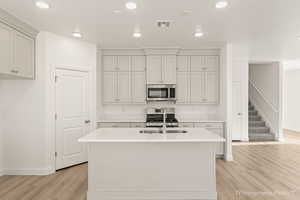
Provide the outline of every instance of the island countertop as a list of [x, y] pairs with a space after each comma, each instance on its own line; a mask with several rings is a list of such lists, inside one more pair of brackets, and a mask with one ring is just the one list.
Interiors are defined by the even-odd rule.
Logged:
[[207, 130], [203, 128], [169, 128], [166, 130], [184, 130], [188, 133], [169, 133], [165, 134], [153, 133], [155, 134], [140, 133], [141, 130], [159, 130], [154, 128], [99, 128], [87, 135], [82, 137], [77, 141], [87, 143], [113, 142], [225, 142], [224, 138]]

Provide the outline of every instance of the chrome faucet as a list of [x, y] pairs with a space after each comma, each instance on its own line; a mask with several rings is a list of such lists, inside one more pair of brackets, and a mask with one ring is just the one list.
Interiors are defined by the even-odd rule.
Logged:
[[166, 112], [166, 108], [164, 108], [163, 111], [163, 134], [166, 134], [167, 125], [166, 124], [167, 113]]

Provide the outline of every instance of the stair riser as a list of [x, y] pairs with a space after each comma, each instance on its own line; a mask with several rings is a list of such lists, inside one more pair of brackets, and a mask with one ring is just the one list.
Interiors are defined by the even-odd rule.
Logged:
[[260, 121], [261, 119], [261, 117], [259, 116], [249, 116], [249, 121]]
[[258, 115], [257, 111], [249, 111], [248, 114], [250, 116], [257, 116]]
[[261, 121], [251, 121], [253, 122], [249, 121], [249, 127], [264, 127], [265, 126], [265, 122]]
[[248, 129], [249, 133], [269, 133], [270, 132], [269, 129], [270, 128], [264, 127], [260, 128], [250, 128]]

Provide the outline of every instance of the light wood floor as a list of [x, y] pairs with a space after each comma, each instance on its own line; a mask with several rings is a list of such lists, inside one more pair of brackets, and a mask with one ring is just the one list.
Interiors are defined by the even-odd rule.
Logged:
[[[300, 200], [300, 134], [286, 131], [285, 136], [294, 142], [251, 145], [233, 145], [234, 162], [225, 162], [222, 160], [217, 160], [217, 185], [219, 197], [218, 200]], [[0, 200], [85, 200], [87, 188], [87, 163], [59, 171], [55, 175], [45, 176], [6, 176], [0, 177]]]

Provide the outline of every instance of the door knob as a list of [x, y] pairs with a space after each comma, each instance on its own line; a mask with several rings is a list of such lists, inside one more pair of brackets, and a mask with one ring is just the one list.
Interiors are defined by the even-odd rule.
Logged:
[[92, 121], [89, 120], [85, 120], [85, 123], [88, 124]]
[[241, 114], [243, 113], [238, 113], [239, 116], [243, 115]]

